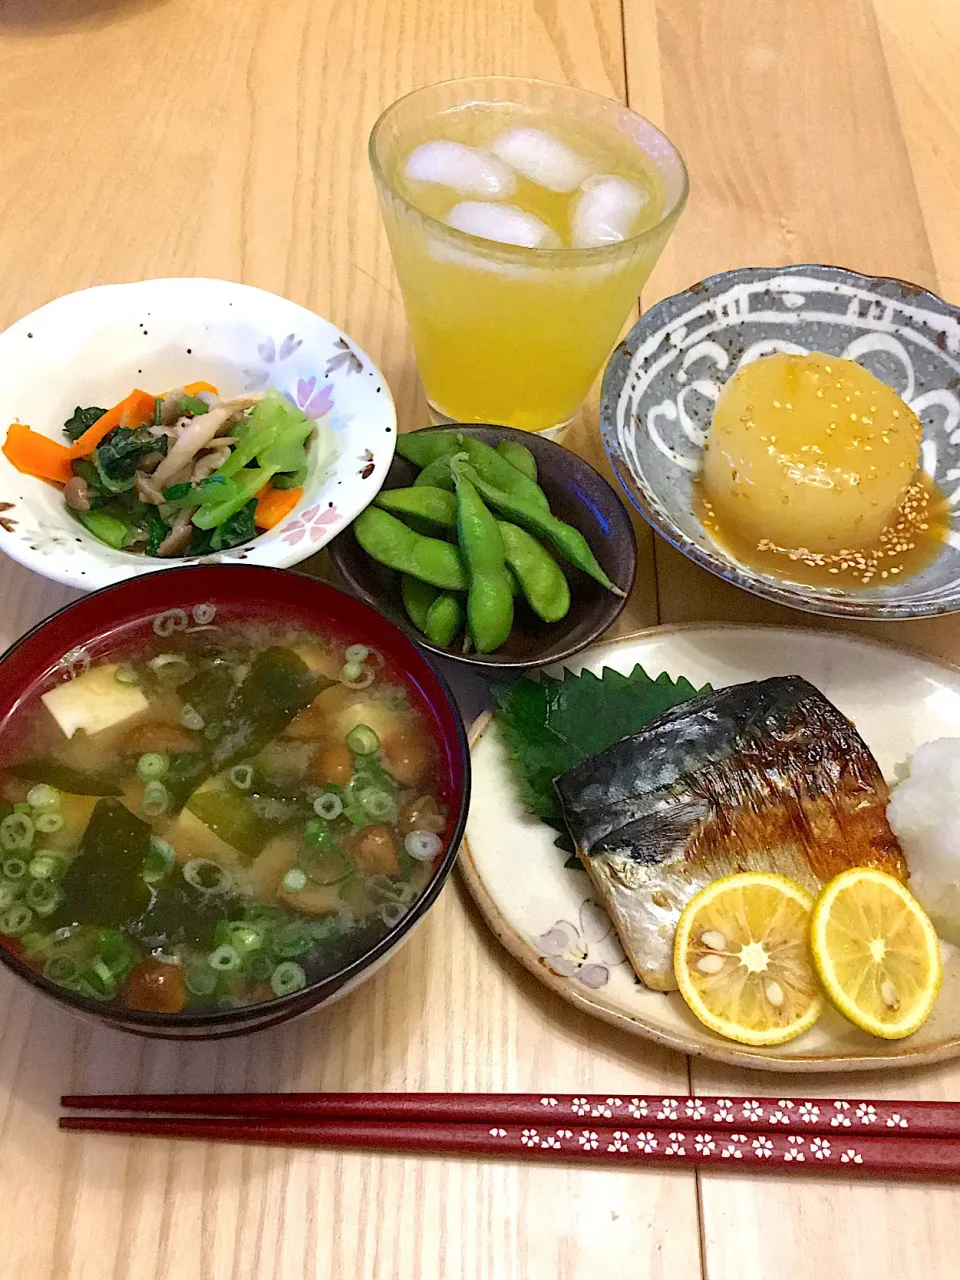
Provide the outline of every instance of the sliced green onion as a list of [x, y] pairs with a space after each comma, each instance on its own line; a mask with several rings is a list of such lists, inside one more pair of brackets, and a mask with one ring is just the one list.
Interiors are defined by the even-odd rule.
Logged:
[[211, 969], [221, 972], [230, 972], [238, 970], [241, 966], [242, 961], [240, 953], [231, 945], [225, 944], [216, 948], [207, 958], [207, 964]]
[[357, 799], [364, 812], [376, 820], [388, 820], [396, 816], [396, 804], [394, 798], [390, 792], [369, 786], [358, 793]]
[[297, 991], [306, 986], [306, 974], [301, 966], [291, 961], [285, 961], [275, 968], [270, 978], [270, 984], [274, 992], [278, 997], [287, 995]]
[[262, 949], [264, 940], [262, 930], [245, 923], [231, 923], [229, 927], [229, 943], [240, 955], [245, 955], [250, 952]]
[[12, 906], [18, 895], [19, 886], [15, 886], [7, 881], [0, 884], [0, 911], [3, 911]]
[[363, 664], [366, 660], [369, 654], [369, 650], [367, 646], [360, 644], [356, 644], [349, 646], [345, 651], [344, 656], [346, 664]]
[[175, 686], [186, 682], [193, 673], [193, 668], [187, 659], [178, 654], [160, 654], [148, 663], [149, 668], [154, 672], [160, 682], [169, 686]]
[[179, 718], [182, 726], [188, 730], [197, 731], [204, 729], [205, 725], [205, 721], [198, 711], [191, 704], [184, 704], [181, 709]]
[[83, 971], [77, 988], [84, 994], [99, 1000], [108, 1000], [113, 998], [117, 992], [118, 984], [113, 973], [102, 957], [97, 956], [87, 969]]
[[380, 739], [373, 729], [364, 724], [357, 724], [346, 736], [346, 744], [351, 751], [358, 755], [366, 756], [375, 753], [380, 748]]
[[0, 916], [0, 933], [10, 936], [19, 936], [27, 931], [34, 919], [34, 912], [24, 904], [18, 904], [11, 907]]
[[48, 880], [33, 880], [26, 889], [25, 902], [41, 917], [47, 916], [53, 912], [63, 899], [63, 895], [56, 883]]
[[120, 663], [115, 673], [115, 679], [117, 683], [127, 686], [131, 686], [139, 684], [139, 678], [136, 669], [129, 663]]
[[314, 811], [317, 816], [328, 821], [334, 820], [343, 813], [343, 804], [340, 796], [332, 792], [325, 792], [314, 801], [313, 806]]
[[169, 771], [170, 763], [169, 757], [165, 754], [160, 752], [148, 752], [139, 757], [137, 764], [137, 772], [141, 779], [148, 781], [162, 778]]
[[14, 813], [17, 814], [31, 815], [32, 811], [32, 806], [26, 802], [18, 802], [14, 804]]
[[43, 968], [43, 974], [48, 980], [61, 985], [71, 985], [77, 978], [79, 974], [79, 967], [75, 959], [67, 955], [54, 955], [49, 958]]
[[39, 813], [35, 820], [35, 829], [42, 834], [51, 834], [63, 828], [64, 824], [64, 818], [59, 812], [47, 811]]
[[433, 860], [441, 851], [443, 847], [443, 842], [437, 834], [427, 831], [414, 830], [408, 833], [404, 839], [404, 847], [411, 857], [419, 861], [428, 862]]
[[276, 966], [270, 956], [261, 951], [256, 951], [245, 956], [243, 962], [243, 971], [250, 979], [260, 982], [269, 980]]
[[293, 867], [282, 877], [281, 886], [285, 892], [298, 892], [305, 888], [308, 882], [308, 878], [305, 872], [297, 867]]
[[3, 818], [0, 822], [0, 844], [5, 851], [10, 852], [29, 849], [32, 842], [34, 831], [34, 824], [30, 817], [23, 813], [16, 812]]
[[374, 673], [364, 665], [347, 663], [343, 668], [339, 678], [341, 683], [350, 689], [361, 690], [372, 684], [374, 680]]
[[29, 791], [27, 797], [27, 802], [33, 809], [42, 810], [60, 808], [60, 792], [55, 788], [46, 784], [38, 784]]
[[407, 913], [407, 907], [398, 902], [388, 902], [382, 904], [379, 909], [379, 914], [385, 925], [389, 928], [393, 928]]
[[215, 992], [218, 981], [216, 974], [211, 968], [209, 962], [196, 962], [183, 969], [183, 980], [186, 987], [192, 994], [199, 996], [209, 996]]
[[198, 858], [185, 863], [182, 872], [184, 879], [195, 888], [204, 891], [215, 892], [225, 889], [230, 883], [230, 877], [226, 870], [218, 863], [209, 859]]
[[144, 861], [143, 878], [148, 884], [156, 883], [167, 875], [175, 863], [175, 852], [173, 846], [166, 841], [154, 836], [150, 842], [150, 849]]
[[203, 730], [204, 736], [208, 741], [216, 741], [221, 737], [223, 730], [221, 724], [212, 723], [207, 725]]
[[149, 817], [157, 817], [166, 812], [170, 806], [170, 795], [163, 783], [155, 778], [145, 783], [141, 805], [142, 812]]
[[48, 851], [40, 851], [30, 860], [28, 868], [29, 874], [37, 880], [47, 880], [58, 879], [64, 872], [66, 865], [65, 860], [58, 855]]
[[245, 791], [250, 789], [253, 780], [254, 772], [252, 766], [248, 764], [242, 764], [235, 766], [229, 770], [228, 776], [230, 781], [237, 789]]
[[28, 865], [24, 859], [19, 857], [11, 857], [4, 860], [2, 864], [2, 870], [3, 874], [8, 880], [13, 881], [19, 880], [27, 875]]
[[304, 922], [305, 929], [316, 942], [324, 943], [340, 936], [342, 931], [340, 922], [337, 917], [325, 917], [317, 919], [312, 919]]
[[310, 949], [314, 941], [301, 921], [294, 921], [278, 929], [271, 940], [271, 948], [277, 955], [287, 958], [297, 956]]

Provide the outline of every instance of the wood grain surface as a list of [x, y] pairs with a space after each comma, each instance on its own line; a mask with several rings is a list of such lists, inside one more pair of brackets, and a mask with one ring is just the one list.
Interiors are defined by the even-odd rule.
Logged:
[[[0, 324], [66, 291], [96, 283], [174, 274], [227, 276], [282, 293], [343, 325], [386, 369], [405, 429], [425, 424], [426, 413], [365, 157], [366, 134], [380, 110], [406, 89], [448, 76], [499, 72], [541, 76], [625, 99], [664, 128], [684, 152], [693, 178], [690, 204], [647, 290], [650, 301], [711, 272], [739, 265], [826, 261], [909, 278], [958, 299], [960, 255], [953, 226], [960, 201], [959, 8], [948, 0], [482, 0], [216, 0], [0, 0]], [[605, 1173], [58, 1136], [53, 1123], [61, 1091], [332, 1088], [780, 1093], [784, 1082], [694, 1063], [621, 1035], [565, 1006], [503, 955], [455, 881], [390, 966], [335, 1007], [289, 1028], [210, 1046], [147, 1043], [75, 1021], [0, 973], [0, 1277], [4, 1280], [360, 1280], [582, 1280], [608, 1274], [691, 1280], [899, 1280], [908, 1274], [950, 1280], [957, 1274], [960, 1192], [951, 1187], [845, 1186], [687, 1174]], [[642, 528], [639, 584], [618, 629], [699, 618], [811, 621], [738, 593], [691, 565]], [[4, 561], [0, 566], [0, 643], [6, 644], [73, 595]], [[958, 1098], [960, 1071], [945, 1069], [844, 1083], [844, 1091]], [[956, 660], [960, 623], [944, 620], [865, 629]], [[567, 442], [598, 463], [595, 395]]]

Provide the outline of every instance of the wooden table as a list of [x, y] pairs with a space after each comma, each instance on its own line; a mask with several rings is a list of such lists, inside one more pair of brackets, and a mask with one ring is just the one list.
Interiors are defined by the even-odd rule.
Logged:
[[[405, 429], [424, 424], [425, 410], [365, 158], [366, 134], [381, 108], [414, 85], [471, 72], [529, 74], [595, 89], [645, 112], [678, 143], [692, 171], [692, 200], [650, 286], [649, 301], [709, 273], [740, 265], [822, 261], [903, 277], [960, 298], [960, 112], [955, 83], [960, 54], [960, 11], [955, 0], [358, 0], [0, 0], [0, 324], [72, 288], [175, 273], [231, 277], [282, 293], [342, 324], [386, 369]], [[899, 1280], [909, 1274], [944, 1280], [958, 1275], [960, 1190], [951, 1187], [871, 1186], [673, 1173], [595, 1172], [59, 1137], [53, 1123], [60, 1092], [102, 1089], [386, 1089], [782, 1092], [779, 1080], [688, 1061], [580, 1016], [539, 986], [498, 948], [457, 883], [451, 883], [425, 925], [386, 970], [333, 1009], [285, 1029], [211, 1046], [158, 1044], [90, 1029], [0, 974], [0, 1276], [5, 1280], [411, 1280], [432, 1277], [496, 1280], [569, 1280], [607, 1275], [720, 1280]], [[643, 529], [640, 582], [619, 629], [702, 618], [811, 621], [735, 592], [681, 558]], [[6, 643], [73, 594], [6, 563], [0, 566], [0, 640]], [[960, 1067], [841, 1081], [847, 1093], [960, 1098]], [[960, 635], [955, 619], [862, 628], [955, 659]], [[598, 460], [595, 408], [568, 442]], [[829, 1095], [841, 1082], [818, 1078], [803, 1085]]]

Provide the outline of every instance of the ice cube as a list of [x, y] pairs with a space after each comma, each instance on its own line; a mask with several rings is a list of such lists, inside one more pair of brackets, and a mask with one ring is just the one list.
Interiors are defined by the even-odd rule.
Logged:
[[574, 210], [572, 228], [572, 244], [578, 248], [594, 247], [623, 241], [629, 234], [633, 224], [648, 201], [649, 195], [644, 189], [619, 176], [600, 175], [586, 179]]
[[555, 248], [560, 246], [560, 241], [555, 232], [534, 215], [510, 204], [490, 204], [482, 202], [465, 201], [457, 204], [450, 212], [446, 220], [449, 225], [466, 233], [489, 240], [530, 248]]
[[407, 158], [405, 172], [408, 178], [447, 186], [459, 193], [494, 199], [508, 197], [514, 189], [517, 180], [511, 169], [495, 157], [479, 149], [451, 140], [436, 140], [424, 143], [414, 149]]
[[554, 192], [572, 192], [583, 182], [590, 172], [590, 166], [583, 158], [549, 132], [534, 127], [522, 127], [509, 130], [498, 138], [490, 148], [493, 154], [532, 181]]

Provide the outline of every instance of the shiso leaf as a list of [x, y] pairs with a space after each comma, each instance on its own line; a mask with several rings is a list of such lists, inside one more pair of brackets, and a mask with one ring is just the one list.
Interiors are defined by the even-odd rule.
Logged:
[[[664, 672], [653, 680], [639, 664], [627, 676], [605, 666], [600, 676], [586, 670], [578, 675], [565, 671], [562, 677], [524, 678], [514, 683], [493, 683], [495, 714], [519, 784], [521, 800], [527, 809], [559, 833], [556, 845], [571, 853], [575, 847], [564, 822], [552, 781], [569, 768], [641, 729], [654, 717], [711, 689], [708, 684], [698, 689], [684, 677], [673, 680]], [[575, 857], [565, 865], [580, 866]]]

